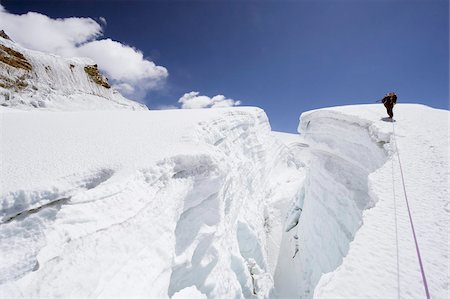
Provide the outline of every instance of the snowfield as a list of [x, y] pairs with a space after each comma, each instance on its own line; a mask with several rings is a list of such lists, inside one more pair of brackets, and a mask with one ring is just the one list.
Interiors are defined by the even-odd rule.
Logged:
[[286, 149], [272, 136], [265, 112], [256, 108], [128, 112], [122, 111], [98, 112], [20, 112], [2, 109], [2, 169], [1, 226], [0, 293], [6, 296], [40, 297], [77, 296], [85, 297], [140, 296], [169, 297], [194, 286], [197, 291], [209, 297], [250, 296], [254, 293], [266, 298], [272, 290], [272, 276], [269, 272], [265, 247], [266, 199], [272, 191], [271, 183], [283, 178], [272, 177], [273, 170], [284, 169], [290, 174], [298, 172], [297, 166], [284, 156]]
[[383, 121], [386, 112], [380, 104], [329, 108], [303, 113], [299, 127], [300, 135], [272, 132], [264, 110], [252, 107], [219, 109], [152, 111], [90, 111], [66, 112], [22, 111], [6, 108], [0, 110], [1, 189], [0, 194], [0, 298], [43, 297], [144, 297], [167, 298], [366, 298], [424, 298], [425, 294], [405, 202], [396, 150], [400, 154], [406, 189], [431, 297], [444, 299], [449, 293], [449, 259], [448, 234], [450, 205], [448, 195], [448, 111], [410, 104], [399, 104], [394, 108], [396, 123]]

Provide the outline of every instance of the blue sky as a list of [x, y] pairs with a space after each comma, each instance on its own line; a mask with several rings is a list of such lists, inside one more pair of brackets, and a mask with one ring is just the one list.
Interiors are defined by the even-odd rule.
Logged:
[[196, 91], [209, 96], [221, 94], [249, 105], [262, 107], [269, 116], [273, 130], [295, 132], [300, 112], [321, 107], [373, 102], [389, 91], [397, 92], [400, 102], [417, 102], [444, 109], [449, 109], [449, 1], [345, 1], [176, 1], [102, 1], [98, 2], [88, 1], [1, 1], [2, 5], [11, 13], [20, 14], [30, 11], [39, 12], [53, 18], [77, 16], [94, 18], [105, 17], [107, 21], [103, 36], [140, 49], [146, 57], [167, 68], [169, 73], [166, 83], [160, 90], [150, 92], [144, 100], [152, 107], [177, 104], [177, 100], [186, 92]]

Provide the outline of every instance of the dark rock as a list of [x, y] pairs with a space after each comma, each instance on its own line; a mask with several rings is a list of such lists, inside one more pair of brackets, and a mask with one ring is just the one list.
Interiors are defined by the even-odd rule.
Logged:
[[0, 30], [0, 37], [4, 38], [5, 39], [11, 40], [12, 41], [10, 37], [6, 34], [4, 30]]

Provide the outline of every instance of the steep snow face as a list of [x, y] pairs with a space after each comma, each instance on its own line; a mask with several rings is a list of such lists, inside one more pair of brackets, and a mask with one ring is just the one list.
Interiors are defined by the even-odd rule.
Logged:
[[15, 112], [10, 109], [2, 109], [2, 176], [0, 242], [0, 294], [4, 297], [41, 297], [70, 296], [93, 297], [128, 296], [175, 297], [192, 296], [214, 298], [268, 297], [273, 291], [272, 271], [268, 256], [277, 256], [276, 252], [268, 254], [266, 236], [271, 218], [267, 198], [289, 200], [290, 194], [278, 194], [284, 182], [300, 174], [301, 170], [284, 145], [272, 136], [267, 118], [262, 110], [253, 108], [207, 110], [136, 112]]
[[280, 255], [275, 276], [276, 285], [281, 297], [310, 297], [321, 275], [336, 269], [349, 250], [349, 246], [362, 222], [362, 211], [374, 204], [368, 190], [368, 175], [385, 163], [387, 156], [383, 144], [388, 141], [387, 135], [379, 135], [369, 121], [331, 111], [303, 113], [299, 130], [308, 146], [308, 169], [301, 193], [294, 202], [285, 224], [285, 234], [281, 243], [281, 250], [288, 254]]
[[309, 112], [302, 115], [299, 130], [306, 145], [303, 154], [307, 168], [303, 190], [289, 210], [274, 279], [277, 293], [283, 298], [356, 298], [367, 297], [386, 298], [398, 296], [423, 298], [425, 294], [420, 272], [404, 197], [397, 152], [402, 158], [407, 190], [432, 297], [444, 298], [449, 287], [443, 274], [448, 268], [448, 193], [448, 111], [438, 110], [418, 105], [397, 105], [395, 109], [397, 122], [391, 123], [380, 119], [384, 114], [384, 108], [376, 105], [354, 106], [329, 108]]
[[108, 84], [106, 79], [98, 71], [93, 61], [83, 58], [64, 58], [27, 49], [7, 39], [0, 37], [0, 105], [26, 110], [37, 108], [49, 110], [104, 110], [119, 109], [146, 110], [145, 106], [125, 98]]

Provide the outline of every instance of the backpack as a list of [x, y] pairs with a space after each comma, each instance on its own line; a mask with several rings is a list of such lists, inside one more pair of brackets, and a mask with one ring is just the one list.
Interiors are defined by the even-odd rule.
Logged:
[[392, 97], [388, 95], [386, 96], [382, 99], [382, 103], [385, 104], [385, 103], [395, 105], [397, 100], [397, 97], [395, 93]]

